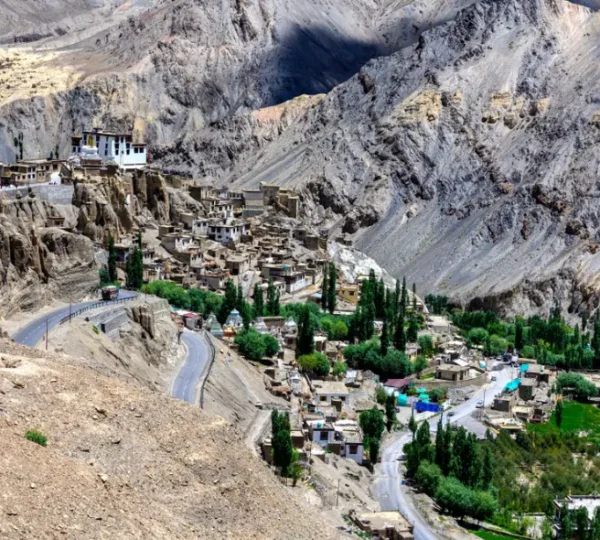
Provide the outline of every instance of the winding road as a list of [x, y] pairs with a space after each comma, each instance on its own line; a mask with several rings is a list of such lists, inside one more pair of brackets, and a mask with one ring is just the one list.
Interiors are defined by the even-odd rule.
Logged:
[[[37, 318], [16, 332], [12, 337], [17, 343], [31, 347], [35, 347], [39, 341], [43, 338], [46, 332], [47, 327], [49, 331], [54, 327], [59, 324], [62, 319], [68, 316], [70, 312], [73, 313], [98, 303], [100, 300], [91, 301], [78, 303], [63, 307], [43, 315]], [[137, 293], [123, 290], [119, 294], [119, 300], [137, 297]], [[110, 300], [106, 304], [110, 304]]]
[[[185, 330], [181, 337], [187, 349], [187, 355], [173, 384], [171, 395], [176, 398], [192, 404], [197, 404], [199, 391], [198, 390], [199, 383], [204, 377], [210, 364], [211, 354], [210, 348], [203, 334]], [[99, 299], [93, 301], [81, 302], [57, 309], [39, 317], [18, 330], [12, 337], [18, 343], [33, 348], [43, 339], [46, 329], [50, 330], [59, 324], [61, 320], [70, 314], [99, 303]], [[120, 291], [119, 300], [137, 297], [137, 292]], [[111, 301], [104, 303], [109, 306]]]
[[[387, 511], [399, 510], [414, 526], [414, 540], [441, 540], [442, 538], [425, 519], [414, 505], [413, 500], [406, 485], [402, 485], [403, 476], [400, 470], [400, 460], [404, 453], [403, 448], [411, 439], [411, 432], [406, 432], [382, 450], [381, 464], [376, 467], [376, 476], [372, 488], [372, 493], [380, 503], [382, 510]], [[512, 378], [514, 374], [512, 369], [501, 364], [496, 364], [500, 369], [493, 370], [493, 364], [491, 373], [498, 379], [481, 388], [467, 401], [451, 409], [453, 413], [451, 417], [446, 413], [443, 420], [445, 426], [450, 421], [453, 425], [462, 426], [482, 437], [485, 431], [485, 426], [472, 416], [473, 411], [477, 410], [476, 403], [484, 399], [486, 406], [492, 403], [495, 395], [499, 393]], [[439, 416], [428, 419], [432, 433], [436, 433]]]
[[199, 381], [203, 379], [210, 363], [211, 353], [210, 348], [202, 332], [198, 333], [185, 330], [182, 335], [182, 340], [186, 347], [187, 351], [187, 356], [173, 384], [171, 393], [172, 397], [185, 401], [192, 404], [197, 404], [199, 391], [198, 385]]

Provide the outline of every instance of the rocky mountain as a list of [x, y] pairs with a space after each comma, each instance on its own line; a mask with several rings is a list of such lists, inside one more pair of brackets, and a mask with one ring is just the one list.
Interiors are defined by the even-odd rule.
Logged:
[[24, 132], [26, 152], [47, 153], [59, 139], [62, 153], [68, 152], [68, 135], [84, 124], [130, 129], [152, 144], [152, 159], [168, 170], [242, 187], [268, 181], [300, 188], [309, 219], [324, 228], [350, 235], [361, 249], [396, 276], [405, 275], [423, 291], [445, 293], [457, 302], [523, 312], [545, 311], [557, 300], [572, 314], [590, 310], [597, 304], [595, 272], [599, 217], [596, 208], [600, 110], [596, 43], [600, 30], [596, 0], [349, 0], [262, 0], [98, 2], [49, 2], [40, 27], [39, 12], [28, 1], [5, 3], [8, 20], [18, 16], [23, 23], [0, 28], [6, 46], [0, 64], [0, 158], [10, 159], [14, 134]]
[[369, 61], [354, 77], [306, 105], [291, 124], [281, 120], [267, 130], [258, 113], [229, 120], [211, 130], [184, 134], [163, 161], [175, 167], [179, 154], [191, 158], [197, 169], [209, 171], [235, 186], [251, 186], [262, 180], [301, 188], [311, 221], [352, 236], [357, 246], [396, 276], [405, 275], [423, 291], [447, 294], [457, 302], [529, 313], [548, 310], [557, 299], [566, 311], [580, 313], [597, 307], [599, 216], [596, 202], [600, 192], [596, 177], [599, 164], [600, 112], [596, 42], [600, 29], [598, 16], [589, 9], [564, 0], [482, 0], [467, 2], [404, 2], [393, 7], [409, 21], [414, 13], [429, 13], [428, 23], [408, 26], [386, 24], [388, 43], [399, 49], [394, 54]]

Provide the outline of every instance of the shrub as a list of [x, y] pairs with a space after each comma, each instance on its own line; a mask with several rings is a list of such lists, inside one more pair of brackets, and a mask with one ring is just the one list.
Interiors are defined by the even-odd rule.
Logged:
[[100, 334], [100, 332], [98, 328], [96, 327], [98, 326], [93, 325], [92, 328], [93, 332], [98, 335]]
[[330, 363], [326, 356], [321, 353], [315, 352], [311, 354], [300, 356], [298, 359], [298, 363], [303, 370], [319, 377], [323, 377], [328, 375], [330, 370]]
[[267, 335], [263, 335], [263, 340], [265, 345], [266, 351], [266, 356], [271, 357], [278, 353], [279, 349], [279, 343], [277, 339], [273, 336], [269, 334], [265, 334]]
[[385, 405], [387, 398], [387, 394], [384, 389], [383, 387], [378, 387], [376, 391], [376, 402], [381, 405]]
[[433, 356], [434, 352], [434, 346], [432, 337], [429, 335], [423, 335], [418, 338], [418, 344], [421, 349], [421, 353], [427, 357]]
[[25, 434], [25, 438], [30, 441], [34, 442], [39, 445], [45, 447], [47, 446], [47, 438], [44, 434], [39, 431], [34, 429], [35, 430], [28, 430]]
[[344, 376], [347, 370], [347, 365], [343, 362], [339, 361], [334, 364], [333, 370], [333, 374], [335, 377]]

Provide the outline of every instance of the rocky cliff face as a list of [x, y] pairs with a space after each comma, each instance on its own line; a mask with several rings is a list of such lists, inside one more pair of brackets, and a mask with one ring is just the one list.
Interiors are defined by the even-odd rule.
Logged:
[[44, 228], [48, 205], [29, 199], [21, 201], [3, 201], [0, 205], [0, 315], [7, 315], [16, 310], [31, 310], [42, 306], [55, 298], [78, 298], [89, 292], [97, 282], [98, 274], [92, 243], [85, 237], [57, 228]]

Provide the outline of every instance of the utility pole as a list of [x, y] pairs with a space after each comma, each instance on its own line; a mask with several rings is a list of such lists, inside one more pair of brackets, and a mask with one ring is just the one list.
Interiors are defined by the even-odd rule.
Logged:
[[338, 479], [337, 491], [336, 504], [336, 508], [339, 507], [339, 499], [340, 483], [340, 479]]
[[46, 323], [45, 321], [46, 327], [46, 338], [45, 349], [47, 352], [48, 348], [49, 328], [48, 318], [46, 318]]
[[483, 420], [484, 411], [485, 407], [485, 398], [487, 389], [484, 388], [483, 403], [481, 410], [481, 420]]
[[72, 302], [70, 299], [69, 308], [69, 324], [71, 324], [72, 314]]

